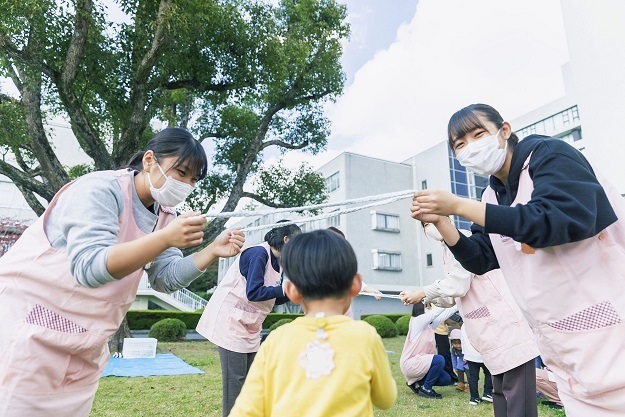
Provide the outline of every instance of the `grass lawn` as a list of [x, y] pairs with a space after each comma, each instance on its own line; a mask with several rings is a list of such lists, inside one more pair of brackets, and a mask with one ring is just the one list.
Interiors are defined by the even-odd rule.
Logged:
[[[210, 417], [221, 417], [221, 374], [218, 353], [214, 345], [208, 342], [182, 342], [180, 343], [158, 343], [158, 353], [173, 353], [190, 364], [201, 369], [206, 373], [202, 375], [195, 375], [124, 378], [114, 377], [103, 378], [96, 396], [91, 417], [113, 416], [127, 416], [166, 417], [176, 416], [193, 417], [197, 416]], [[423, 416], [446, 417], [493, 417], [492, 404], [485, 403], [475, 406], [468, 405], [469, 394], [456, 391], [453, 387], [437, 387], [436, 390], [444, 396], [443, 400], [434, 400], [424, 399], [415, 395], [405, 386], [405, 382], [399, 368], [399, 360], [405, 337], [402, 336], [390, 339], [383, 339], [387, 350], [394, 352], [389, 355], [391, 366], [398, 388], [398, 399], [391, 409], [384, 411], [376, 409], [373, 415], [381, 417], [414, 417]], [[539, 417], [565, 417], [564, 412], [539, 405]]]

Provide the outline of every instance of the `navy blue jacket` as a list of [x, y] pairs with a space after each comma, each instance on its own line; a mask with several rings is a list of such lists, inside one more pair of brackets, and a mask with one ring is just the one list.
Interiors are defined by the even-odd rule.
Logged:
[[[249, 301], [264, 301], [276, 298], [276, 305], [284, 304], [289, 300], [283, 292], [282, 285], [272, 286], [264, 286], [264, 276], [266, 267], [269, 257], [265, 248], [261, 246], [255, 246], [246, 250], [241, 254], [239, 262], [239, 268], [241, 273], [246, 279], [246, 294]], [[280, 272], [280, 267], [278, 259], [271, 252], [271, 263], [273, 268], [276, 272]]]
[[[579, 151], [562, 140], [538, 135], [531, 135], [519, 142], [514, 149], [509, 176], [505, 185], [494, 176], [490, 176], [490, 187], [495, 191], [499, 205], [486, 204], [485, 228], [472, 224], [473, 235], [469, 237], [460, 234], [460, 239], [450, 250], [465, 269], [477, 274], [482, 274], [499, 267], [488, 233], [501, 234], [535, 248], [543, 248], [583, 240], [596, 235], [616, 221], [617, 217], [603, 188], [599, 183], [589, 163]], [[534, 185], [531, 200], [525, 204], [510, 207], [517, 194], [520, 175], [525, 162], [530, 154], [529, 173]]]

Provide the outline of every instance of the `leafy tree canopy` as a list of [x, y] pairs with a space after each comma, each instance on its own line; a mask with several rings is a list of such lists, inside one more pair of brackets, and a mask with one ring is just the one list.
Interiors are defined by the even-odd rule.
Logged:
[[[213, 164], [210, 174], [187, 203], [192, 207], [207, 210], [218, 200], [226, 201], [223, 211], [233, 211], [241, 198], [248, 197], [273, 207], [324, 202], [324, 181], [307, 166], [291, 172], [282, 168], [262, 168], [263, 154], [271, 148], [284, 152], [294, 149], [315, 153], [325, 148], [330, 126], [323, 113], [323, 104], [341, 94], [345, 80], [340, 63], [341, 43], [349, 35], [345, 7], [332, 0], [283, 0], [276, 4], [258, 0], [188, 0], [180, 3], [172, 0], [117, 0], [116, 5], [129, 16], [126, 22], [111, 21], [103, 4], [92, 0], [0, 0], [0, 76], [9, 78], [20, 93], [16, 98], [0, 93], [0, 150], [5, 158], [0, 159], [0, 173], [9, 177], [19, 188], [32, 208], [39, 214], [44, 210], [36, 195], [49, 201], [57, 190], [74, 177], [86, 171], [86, 167], [64, 168], [55, 154], [45, 122], [58, 114], [67, 119], [82, 149], [93, 161], [92, 169], [114, 169], [120, 167], [154, 135], [149, 122], [156, 120], [190, 129], [200, 140], [214, 140]], [[216, 236], [226, 220], [215, 220], [207, 230], [206, 239]], [[250, 182], [255, 189], [243, 189]]]

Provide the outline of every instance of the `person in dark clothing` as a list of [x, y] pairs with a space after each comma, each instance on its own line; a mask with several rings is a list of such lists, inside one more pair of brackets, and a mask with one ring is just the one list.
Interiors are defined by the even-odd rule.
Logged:
[[[482, 175], [490, 175], [490, 183], [483, 193], [481, 202], [462, 198], [441, 190], [418, 190], [413, 199], [412, 216], [416, 219], [434, 224], [456, 258], [465, 269], [478, 275], [500, 267], [511, 292], [536, 335], [536, 339], [543, 361], [554, 373], [561, 399], [569, 416], [615, 416], [625, 414], [625, 363], [619, 359], [625, 340], [625, 242], [625, 202], [619, 192], [597, 172], [578, 150], [556, 138], [532, 135], [519, 142], [511, 127], [493, 107], [483, 104], [475, 104], [464, 108], [453, 115], [448, 126], [449, 143], [459, 162], [469, 170]], [[464, 236], [443, 216], [460, 215], [474, 222], [471, 237]]]
[[[267, 315], [275, 305], [283, 304], [289, 301], [283, 290], [279, 259], [282, 248], [288, 240], [302, 231], [296, 224], [289, 224], [269, 230], [265, 237], [263, 243], [244, 249], [239, 258], [235, 260], [211, 297], [195, 330], [218, 347], [222, 373], [222, 416], [228, 416], [241, 390], [257, 351], [260, 347], [262, 324]], [[289, 221], [284, 220], [277, 223]]]

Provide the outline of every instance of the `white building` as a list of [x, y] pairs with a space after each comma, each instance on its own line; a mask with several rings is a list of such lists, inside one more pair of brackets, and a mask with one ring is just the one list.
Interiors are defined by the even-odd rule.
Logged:
[[[403, 290], [414, 290], [443, 277], [441, 245], [425, 236], [420, 223], [410, 217], [411, 199], [405, 199], [389, 204], [312, 222], [301, 222], [302, 231], [308, 231], [333, 226], [343, 231], [353, 247], [358, 259], [359, 271], [368, 285], [388, 294], [397, 294]], [[428, 188], [444, 189], [466, 197], [479, 197], [486, 179], [466, 172], [451, 155], [445, 141], [434, 147], [401, 163], [393, 162], [344, 152], [317, 170], [326, 179], [329, 202], [333, 203], [363, 197], [400, 191]], [[384, 299], [377, 301], [367, 296], [360, 296], [354, 300], [353, 309], [355, 317], [365, 314], [388, 312], [409, 314], [410, 310], [395, 299]], [[250, 217], [232, 225], [238, 227], [248, 227], [274, 223], [283, 218], [298, 220], [298, 215], [273, 215]], [[265, 234], [269, 229], [249, 233], [246, 238], [246, 247], [262, 242]], [[220, 259], [219, 278], [223, 278], [234, 259]], [[463, 219], [456, 219], [458, 227], [468, 228], [471, 224]], [[328, 208], [327, 212], [338, 211], [341, 207]]]
[[562, 1], [561, 4], [570, 60], [562, 69], [566, 94], [562, 97], [512, 121], [513, 129], [519, 132], [521, 138], [526, 133], [538, 133], [562, 138], [582, 151], [585, 155], [617, 188], [621, 193], [625, 195], [625, 165], [622, 161], [625, 146], [619, 125], [625, 112], [625, 37], [624, 23], [625, 19], [625, 2], [618, 0], [605, 0], [600, 3], [583, 1]]

